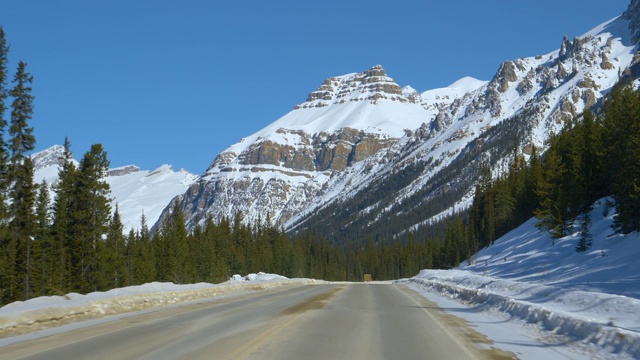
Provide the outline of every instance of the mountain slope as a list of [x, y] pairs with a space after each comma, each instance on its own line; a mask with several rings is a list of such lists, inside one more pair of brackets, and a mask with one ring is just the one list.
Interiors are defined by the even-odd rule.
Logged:
[[[600, 25], [583, 36], [572, 41], [564, 37], [560, 49], [549, 54], [504, 62], [492, 80], [478, 88], [440, 107], [436, 117], [393, 145], [386, 155], [392, 161], [340, 196], [340, 200], [322, 199], [311, 216], [302, 216], [287, 225], [295, 230], [316, 229], [321, 235], [340, 243], [348, 242], [355, 237], [380, 241], [390, 241], [410, 229], [418, 232], [421, 237], [431, 224], [445, 216], [470, 205], [474, 186], [483, 164], [490, 165], [495, 175], [508, 167], [517, 141], [521, 152], [528, 156], [533, 145], [543, 150], [550, 135], [559, 131], [566, 122], [597, 103], [619, 79], [619, 73], [632, 76], [636, 61], [637, 45], [631, 42], [629, 14], [638, 13], [638, 5], [635, 1], [624, 16]], [[377, 164], [380, 159], [379, 155], [363, 163]]]
[[246, 221], [268, 220], [291, 231], [315, 230], [333, 241], [344, 243], [354, 238], [390, 241], [410, 229], [417, 231], [449, 214], [470, 204], [474, 185], [482, 165], [488, 163], [496, 174], [507, 168], [517, 140], [521, 152], [528, 155], [533, 146], [544, 149], [546, 140], [561, 129], [564, 123], [597, 103], [619, 79], [619, 74], [634, 76], [637, 61], [635, 36], [637, 28], [638, 1], [634, 0], [626, 13], [573, 40], [564, 37], [557, 52], [503, 62], [494, 77], [487, 82], [466, 77], [446, 88], [419, 93], [409, 86], [400, 88], [379, 65], [367, 71], [328, 79], [301, 104], [277, 121], [218, 155], [203, 177], [178, 199], [191, 228], [211, 216], [216, 220], [241, 214]]
[[[190, 173], [183, 169], [177, 172], [169, 165], [164, 165], [153, 171], [141, 170], [136, 166], [130, 165], [109, 170], [108, 175], [105, 180], [110, 185], [112, 198], [111, 205], [113, 211], [118, 204], [122, 222], [126, 233], [131, 229], [140, 229], [140, 222], [143, 211], [147, 221], [147, 226], [152, 226], [159, 218], [163, 209], [167, 206], [171, 199], [182, 193], [192, 184], [197, 181], [199, 177]], [[39, 184], [44, 180], [52, 187], [57, 183], [59, 167], [63, 158], [64, 147], [56, 145], [50, 148], [31, 155], [34, 162], [35, 170], [34, 181]], [[51, 200], [53, 201], [55, 194], [51, 188]]]

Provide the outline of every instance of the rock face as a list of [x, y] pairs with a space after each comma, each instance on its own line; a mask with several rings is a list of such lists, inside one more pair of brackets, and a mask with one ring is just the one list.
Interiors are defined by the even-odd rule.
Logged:
[[403, 95], [402, 89], [392, 78], [388, 77], [382, 66], [377, 65], [362, 73], [346, 75], [339, 77], [333, 77], [325, 80], [317, 90], [309, 94], [305, 103], [297, 105], [293, 109], [300, 109], [325, 107], [334, 104], [343, 104], [348, 101], [352, 102], [365, 101], [390, 100], [404, 102], [410, 102], [417, 103], [416, 99], [409, 99]]
[[272, 165], [297, 171], [321, 171], [330, 170], [341, 171], [359, 161], [366, 159], [378, 151], [391, 145], [394, 140], [383, 138], [376, 134], [371, 134], [364, 131], [350, 128], [344, 128], [331, 134], [326, 132], [310, 135], [298, 130], [278, 129], [278, 134], [299, 136], [301, 142], [297, 146], [282, 144], [269, 140], [253, 144], [244, 152], [238, 156], [238, 162], [243, 165]]
[[[636, 78], [640, 73], [640, 63], [636, 41], [629, 43], [631, 36], [637, 37], [640, 26], [640, 0], [633, 0], [625, 15], [606, 23], [580, 37], [561, 39], [559, 49], [548, 54], [506, 61], [500, 65], [490, 82], [464, 78], [448, 87], [419, 93], [410, 87], [400, 88], [379, 64], [366, 71], [328, 78], [292, 111], [257, 133], [247, 137], [218, 155], [200, 180], [178, 199], [191, 228], [211, 217], [215, 220], [240, 214], [248, 221], [271, 219], [273, 224], [295, 231], [323, 224], [330, 230], [337, 230], [336, 225], [319, 221], [315, 216], [329, 218], [340, 212], [323, 213], [323, 209], [349, 209], [350, 221], [339, 226], [357, 227], [354, 231], [374, 239], [388, 234], [367, 234], [368, 227], [375, 222], [390, 221], [389, 228], [393, 228], [395, 219], [406, 218], [414, 222], [395, 233], [418, 229], [457, 209], [470, 205], [476, 178], [483, 163], [491, 164], [497, 172], [508, 167], [513, 148], [513, 139], [517, 137], [528, 155], [535, 144], [539, 152], [545, 148], [547, 139], [562, 129], [566, 123], [597, 103], [619, 79], [619, 73]], [[384, 199], [373, 203], [353, 203], [372, 193], [385, 193]]]
[[122, 167], [113, 169], [109, 169], [107, 175], [110, 176], [121, 176], [133, 173], [139, 172], [140, 168], [134, 165], [130, 165]]
[[631, 34], [633, 43], [637, 43], [640, 39], [640, 0], [632, 0], [628, 8], [622, 16], [624, 19], [629, 20], [629, 27]]
[[51, 166], [55, 166], [62, 165], [64, 161], [64, 147], [59, 145], [55, 145], [45, 150], [36, 153], [31, 156], [32, 161], [34, 165], [34, 170], [37, 171]]

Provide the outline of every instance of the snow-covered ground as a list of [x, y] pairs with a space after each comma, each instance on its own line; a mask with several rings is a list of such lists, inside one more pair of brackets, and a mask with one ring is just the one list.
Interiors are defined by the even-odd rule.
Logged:
[[575, 247], [579, 240], [578, 225], [575, 233], [553, 242], [549, 235], [535, 228], [533, 219], [499, 239], [494, 244], [475, 255], [472, 264], [465, 263], [453, 270], [424, 270], [414, 278], [401, 280], [449, 312], [470, 322], [477, 330], [492, 339], [496, 347], [513, 352], [521, 359], [559, 358], [580, 359], [608, 358], [640, 359], [640, 249], [640, 234], [634, 233], [626, 236], [613, 234], [611, 227], [614, 211], [604, 199], [597, 203], [591, 214], [593, 246], [585, 253], [576, 253]]
[[254, 291], [289, 285], [315, 283], [320, 281], [305, 279], [289, 279], [279, 275], [259, 273], [245, 276], [235, 275], [228, 281], [220, 284], [201, 283], [184, 285], [157, 282], [136, 286], [115, 289], [105, 292], [95, 292], [84, 295], [73, 293], [62, 296], [39, 297], [22, 302], [15, 302], [0, 308], [0, 348], [15, 342], [29, 340], [96, 324], [159, 307], [195, 301], [203, 301]]

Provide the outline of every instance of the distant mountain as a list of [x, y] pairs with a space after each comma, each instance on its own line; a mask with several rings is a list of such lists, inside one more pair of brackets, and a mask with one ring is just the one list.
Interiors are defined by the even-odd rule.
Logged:
[[[143, 170], [134, 165], [130, 165], [109, 170], [106, 182], [111, 186], [112, 210], [118, 204], [122, 222], [126, 231], [140, 228], [141, 215], [144, 212], [149, 228], [157, 221], [162, 211], [172, 198], [185, 192], [188, 187], [197, 181], [199, 177], [184, 170], [176, 171], [169, 165], [164, 165], [153, 171]], [[59, 167], [63, 158], [64, 147], [56, 145], [31, 156], [35, 167], [34, 181], [39, 184], [45, 179], [51, 188], [57, 183]], [[55, 195], [52, 190], [51, 195], [52, 201]]]
[[550, 53], [503, 62], [490, 82], [464, 78], [445, 88], [419, 92], [410, 87], [400, 88], [380, 65], [363, 72], [329, 78], [292, 111], [262, 130], [242, 140], [218, 155], [202, 177], [177, 199], [186, 215], [188, 227], [192, 228], [210, 216], [216, 220], [241, 214], [246, 221], [267, 220], [290, 231], [314, 230], [333, 241], [344, 243], [357, 239], [390, 241], [410, 230], [421, 232], [443, 217], [470, 205], [474, 187], [483, 164], [491, 166], [495, 174], [507, 169], [515, 148], [527, 156], [534, 145], [542, 150], [551, 135], [560, 131], [565, 123], [598, 103], [621, 77], [637, 78], [639, 58], [637, 43], [640, 33], [640, 0], [633, 0], [625, 13], [572, 40], [564, 36], [558, 50]]

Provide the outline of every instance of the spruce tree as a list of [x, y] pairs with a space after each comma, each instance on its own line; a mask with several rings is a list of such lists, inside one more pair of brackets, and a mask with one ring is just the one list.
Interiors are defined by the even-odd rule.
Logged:
[[13, 81], [15, 85], [9, 93], [13, 99], [9, 131], [10, 138], [9, 143], [10, 157], [11, 167], [15, 170], [21, 163], [26, 153], [34, 149], [35, 145], [35, 137], [33, 134], [33, 127], [29, 127], [29, 120], [31, 120], [33, 115], [33, 104], [34, 98], [31, 93], [32, 89], [30, 85], [34, 79], [26, 70], [26, 63], [20, 61]]
[[37, 265], [39, 274], [39, 278], [37, 282], [37, 287], [34, 286], [39, 295], [47, 295], [51, 282], [51, 275], [53, 271], [53, 253], [54, 245], [50, 236], [51, 220], [50, 207], [49, 186], [45, 179], [38, 188], [38, 193], [36, 201], [35, 220], [34, 243], [37, 243], [40, 250], [40, 258]]
[[101, 269], [97, 275], [99, 282], [99, 288], [103, 290], [107, 290], [124, 286], [127, 275], [127, 270], [126, 247], [125, 237], [123, 233], [124, 227], [121, 221], [118, 207], [116, 204], [116, 208], [109, 226], [106, 241], [98, 241], [99, 255], [99, 264], [98, 269]]
[[[8, 95], [7, 78], [9, 47], [6, 40], [4, 30], [2, 26], [0, 26], [0, 200], [5, 199], [6, 198], [7, 184], [7, 173], [8, 169], [7, 164], [8, 160], [7, 151], [7, 146], [5, 138], [5, 132], [8, 124], [5, 118], [6, 106], [5, 101]], [[4, 201], [0, 201], [0, 221], [5, 219], [4, 208]]]
[[71, 265], [72, 260], [71, 253], [71, 234], [73, 226], [72, 208], [73, 200], [78, 172], [74, 162], [69, 139], [65, 137], [64, 146], [64, 152], [60, 160], [61, 164], [58, 174], [58, 181], [55, 187], [55, 197], [53, 207], [53, 220], [51, 230], [51, 263], [48, 286], [53, 294], [63, 294], [69, 291], [71, 287], [70, 285]]
[[567, 217], [562, 190], [562, 185], [566, 169], [561, 157], [558, 153], [555, 145], [552, 141], [551, 147], [547, 150], [543, 170], [542, 176], [536, 186], [536, 193], [538, 197], [539, 207], [533, 212], [538, 219], [536, 226], [549, 231], [554, 239], [564, 236], [567, 224]]
[[10, 271], [13, 266], [9, 255], [10, 243], [7, 226], [7, 212], [5, 206], [7, 195], [7, 163], [8, 159], [6, 149], [5, 134], [7, 123], [5, 118], [6, 106], [5, 101], [8, 95], [7, 84], [7, 69], [9, 48], [5, 36], [5, 32], [2, 26], [0, 26], [0, 307], [8, 301], [8, 292], [10, 280]]
[[133, 284], [141, 284], [151, 282], [156, 280], [156, 271], [155, 258], [152, 244], [151, 244], [149, 231], [145, 214], [142, 212], [140, 224], [140, 232], [134, 244], [129, 244], [132, 248], [132, 257], [133, 255], [135, 265], [132, 270], [133, 274]]
[[589, 211], [593, 202], [602, 197], [608, 195], [607, 186], [604, 180], [603, 167], [603, 152], [604, 146], [602, 137], [603, 135], [603, 128], [602, 123], [599, 118], [595, 118], [591, 110], [584, 113], [583, 125], [584, 129], [583, 144], [584, 152], [582, 158], [582, 166], [584, 183], [584, 197], [587, 205], [583, 210], [583, 212]]
[[109, 165], [106, 153], [100, 144], [94, 144], [81, 160], [72, 193], [70, 214], [71, 220], [70, 239], [71, 246], [72, 284], [77, 291], [95, 291], [97, 286], [96, 272], [97, 268], [97, 251], [98, 243], [107, 232], [111, 212], [109, 195], [110, 191], [109, 185], [105, 180]]
[[607, 165], [606, 174], [608, 174], [611, 185], [611, 191], [615, 200], [618, 213], [615, 218], [615, 226], [617, 231], [625, 233], [640, 230], [640, 91], [636, 90], [625, 84], [616, 87], [612, 90], [606, 105], [604, 121], [604, 142], [607, 146], [605, 159]]
[[189, 260], [189, 247], [186, 228], [183, 213], [179, 206], [179, 202], [175, 200], [171, 213], [164, 221], [158, 241], [158, 251], [157, 253], [159, 280], [166, 281], [170, 281], [179, 284], [192, 282], [194, 270]]
[[14, 170], [14, 179], [11, 208], [12, 218], [10, 224], [10, 231], [12, 239], [15, 245], [15, 270], [13, 271], [14, 283], [10, 288], [14, 298], [30, 299], [32, 291], [32, 286], [31, 282], [36, 268], [36, 254], [38, 254], [37, 247], [32, 238], [35, 231], [35, 216], [34, 212], [36, 193], [36, 187], [33, 182], [34, 170], [31, 158], [27, 157], [21, 160], [21, 164]]

